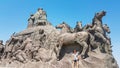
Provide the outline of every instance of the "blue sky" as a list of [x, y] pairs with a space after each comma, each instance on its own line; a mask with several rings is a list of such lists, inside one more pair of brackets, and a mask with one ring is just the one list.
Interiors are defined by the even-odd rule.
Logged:
[[8, 39], [9, 39], [10, 35], [14, 32], [19, 32], [25, 29], [27, 25], [27, 20], [31, 14], [35, 13], [39, 7], [42, 7], [47, 13], [48, 19], [54, 26], [64, 21], [70, 25], [72, 27], [74, 27], [76, 23], [76, 21], [82, 21], [84, 26], [87, 23], [91, 23], [92, 19], [93, 18], [95, 13], [103, 10], [107, 11], [107, 15], [103, 18], [103, 22], [104, 24], [108, 24], [110, 26], [111, 32], [110, 36], [112, 40], [113, 50], [113, 54], [117, 61], [120, 66], [120, 35], [120, 10], [119, 5], [120, 7], [120, 1], [118, 0], [0, 0], [0, 39], [1, 39], [5, 41]]

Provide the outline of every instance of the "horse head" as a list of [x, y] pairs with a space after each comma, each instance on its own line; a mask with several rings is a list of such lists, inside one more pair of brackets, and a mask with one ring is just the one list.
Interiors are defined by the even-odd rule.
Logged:
[[59, 29], [66, 28], [67, 28], [65, 24], [63, 23], [60, 24], [55, 27], [57, 28], [61, 28]]
[[82, 22], [80, 21], [78, 21], [77, 24], [78, 26], [82, 26]]
[[72, 32], [72, 31], [69, 25], [64, 22], [60, 24], [55, 27], [63, 30], [60, 31], [65, 32]]
[[103, 28], [109, 35], [110, 33], [111, 32], [109, 27], [106, 23], [105, 25], [104, 23]]
[[102, 11], [100, 12], [95, 14], [95, 18], [99, 19], [99, 20], [103, 19], [101, 18], [106, 15], [106, 11]]

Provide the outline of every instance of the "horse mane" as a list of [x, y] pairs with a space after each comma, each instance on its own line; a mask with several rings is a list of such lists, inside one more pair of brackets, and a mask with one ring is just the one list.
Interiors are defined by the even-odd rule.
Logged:
[[65, 25], [66, 27], [67, 25], [67, 28], [71, 29], [71, 28], [68, 24], [64, 23]]
[[72, 26], [71, 28], [68, 24], [64, 23], [67, 28], [68, 28], [70, 32], [73, 32]]
[[98, 16], [99, 13], [95, 13], [94, 18], [92, 20], [92, 25], [94, 25], [96, 20], [101, 21], [102, 24], [102, 21]]

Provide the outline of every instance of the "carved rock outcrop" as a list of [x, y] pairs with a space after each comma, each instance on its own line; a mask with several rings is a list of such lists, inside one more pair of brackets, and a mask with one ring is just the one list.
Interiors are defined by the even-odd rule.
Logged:
[[[0, 67], [4, 67], [23, 68], [119, 68], [116, 61], [113, 56], [112, 54], [111, 41], [109, 37], [106, 35], [110, 33], [110, 29], [109, 28], [106, 24], [104, 26], [102, 22], [102, 17], [105, 16], [106, 12], [104, 11], [100, 12], [96, 14], [95, 15], [93, 19], [92, 24], [88, 24], [83, 27], [81, 22], [77, 22], [77, 24], [75, 28], [73, 29], [66, 23], [64, 22], [61, 24], [55, 27], [50, 24], [47, 20], [47, 16], [45, 11], [41, 8], [39, 8], [37, 12], [34, 14], [32, 14], [28, 20], [28, 27], [24, 30], [18, 33], [14, 33], [8, 41], [6, 42], [5, 46], [5, 48], [1, 42], [0, 46], [3, 46], [0, 50], [1, 55], [0, 60], [1, 58]], [[74, 53], [73, 52], [75, 49], [78, 53], [78, 55], [76, 56], [78, 59], [79, 60], [75, 60], [73, 55]], [[78, 63], [78, 65], [74, 65], [76, 64], [77, 61]]]

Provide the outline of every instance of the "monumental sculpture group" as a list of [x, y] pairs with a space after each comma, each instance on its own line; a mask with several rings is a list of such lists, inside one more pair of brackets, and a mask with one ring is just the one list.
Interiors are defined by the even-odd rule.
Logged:
[[92, 20], [91, 24], [87, 24], [84, 26], [82, 26], [82, 22], [80, 21], [79, 21], [75, 23], [77, 25], [73, 28], [71, 28], [68, 23], [64, 22], [63, 22], [55, 27], [47, 20], [47, 15], [43, 8], [39, 8], [35, 14], [31, 14], [28, 20], [28, 25], [26, 29], [18, 33], [13, 33], [10, 38], [10, 39], [6, 41], [5, 45], [3, 45], [3, 41], [1, 39], [0, 42], [0, 67], [4, 67], [21, 68], [119, 68], [116, 61], [113, 56], [112, 53], [111, 39], [108, 34], [110, 34], [110, 29], [108, 25], [107, 24], [103, 24], [102, 19], [106, 14], [106, 12], [104, 11], [99, 12], [95, 14]]

